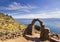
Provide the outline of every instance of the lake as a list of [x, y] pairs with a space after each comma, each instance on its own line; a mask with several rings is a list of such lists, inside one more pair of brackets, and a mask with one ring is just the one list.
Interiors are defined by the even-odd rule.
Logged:
[[[51, 32], [55, 32], [56, 34], [60, 34], [60, 19], [58, 18], [52, 18], [46, 19], [47, 18], [43, 19], [40, 19], [45, 23], [46, 27], [50, 28]], [[30, 24], [33, 19], [14, 19], [19, 22], [27, 25], [28, 24]], [[34, 24], [39, 25], [39, 23], [37, 22]]]

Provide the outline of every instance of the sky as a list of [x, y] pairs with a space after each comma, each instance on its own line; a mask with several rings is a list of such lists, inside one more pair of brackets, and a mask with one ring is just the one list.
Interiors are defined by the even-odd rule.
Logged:
[[14, 18], [60, 18], [60, 0], [0, 0], [0, 12], [3, 13], [10, 15]]

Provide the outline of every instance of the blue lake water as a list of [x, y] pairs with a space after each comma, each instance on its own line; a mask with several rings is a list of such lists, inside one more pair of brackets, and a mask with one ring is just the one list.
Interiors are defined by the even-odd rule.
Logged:
[[[40, 19], [45, 23], [46, 27], [50, 28], [51, 32], [56, 32], [54, 33], [60, 34], [60, 19], [58, 18], [51, 18], [47, 19]], [[24, 24], [30, 24], [33, 19], [14, 19], [17, 21]], [[39, 25], [39, 23], [37, 22], [34, 24]]]

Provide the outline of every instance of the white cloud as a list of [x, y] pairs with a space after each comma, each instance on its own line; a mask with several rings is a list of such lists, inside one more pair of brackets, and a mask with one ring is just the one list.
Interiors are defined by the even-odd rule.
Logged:
[[14, 2], [10, 4], [6, 7], [4, 8], [7, 10], [13, 10], [24, 11], [29, 12], [30, 10], [28, 9], [34, 9], [38, 7], [34, 6], [33, 6], [29, 4], [25, 5], [21, 5], [20, 3]]
[[33, 14], [29, 14], [21, 15], [23, 14], [19, 15], [13, 15], [14, 18], [28, 18], [26, 19], [33, 18], [60, 18], [60, 13], [58, 12], [57, 14], [57, 10], [56, 12], [51, 12], [47, 13], [43, 12], [45, 13]]
[[[34, 14], [30, 13], [31, 14], [25, 14], [24, 15], [22, 14], [17, 13], [19, 12], [10, 14], [11, 15], [15, 18], [60, 18], [60, 11], [56, 11], [48, 12], [42, 11], [42, 12], [38, 14]], [[7, 10], [12, 10], [21, 11], [30, 12], [30, 9], [34, 9], [38, 7], [30, 5], [29, 4], [25, 5], [21, 5], [20, 3], [14, 2], [10, 4], [6, 7], [4, 8]], [[14, 14], [15, 14], [15, 15], [14, 16]]]

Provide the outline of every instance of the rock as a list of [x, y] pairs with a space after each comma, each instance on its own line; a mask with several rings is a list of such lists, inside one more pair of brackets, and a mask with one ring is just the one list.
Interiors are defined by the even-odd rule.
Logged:
[[40, 24], [41, 26], [41, 28], [44, 24], [41, 20], [37, 19], [32, 19], [34, 20], [30, 23], [32, 24], [29, 24], [27, 28], [25, 30], [23, 35], [27, 35], [25, 34], [29, 35], [33, 35], [34, 33], [34, 25], [37, 20]]
[[44, 29], [41, 31], [40, 38], [42, 40], [48, 40], [49, 39], [49, 35], [48, 35], [50, 31], [49, 29]]

